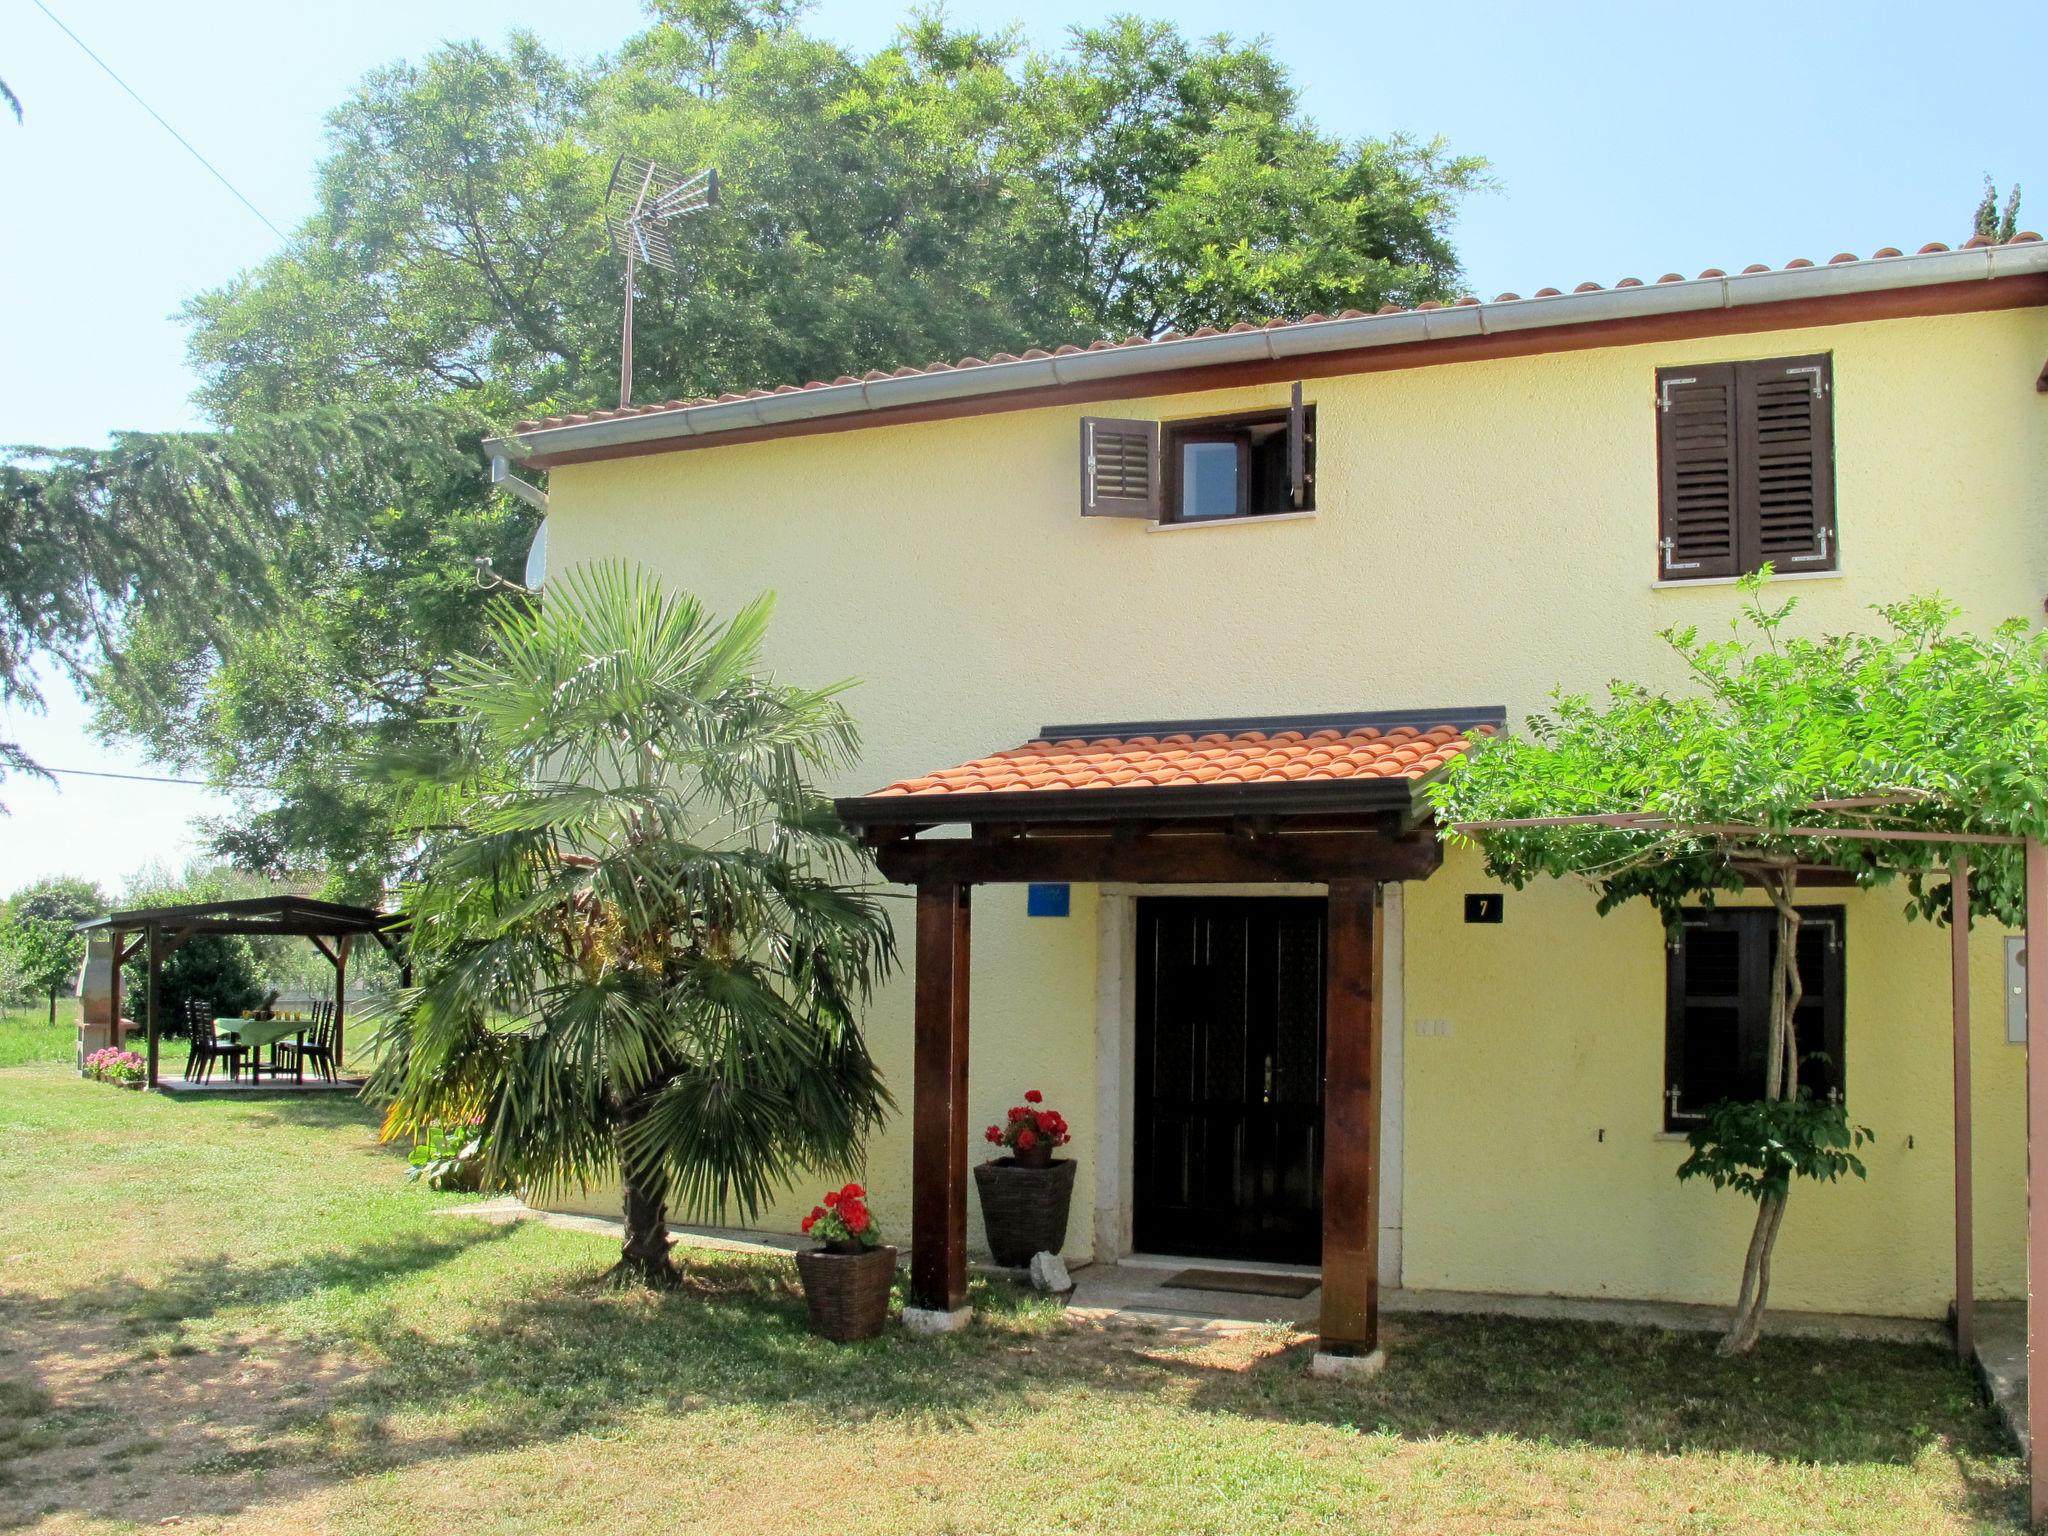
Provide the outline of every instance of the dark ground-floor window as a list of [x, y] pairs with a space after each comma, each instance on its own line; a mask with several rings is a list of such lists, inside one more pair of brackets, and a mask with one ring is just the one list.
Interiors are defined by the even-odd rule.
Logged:
[[[1689, 909], [1667, 943], [1667, 1026], [1664, 1119], [1666, 1130], [1690, 1130], [1712, 1104], [1724, 1100], [1754, 1100], [1763, 1097], [1769, 1022], [1769, 992], [1777, 945], [1776, 911], [1766, 908]], [[1804, 995], [1793, 1019], [1800, 1059], [1799, 1082], [1823, 1099], [1844, 1094], [1844, 908], [1802, 907], [1797, 959]]]

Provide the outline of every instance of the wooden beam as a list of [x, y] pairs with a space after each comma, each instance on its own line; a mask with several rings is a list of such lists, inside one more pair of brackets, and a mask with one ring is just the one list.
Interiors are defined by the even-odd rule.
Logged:
[[2042, 1040], [2048, 1033], [2048, 849], [2038, 839], [2028, 838], [2024, 854], [2026, 926], [2024, 974], [2027, 1017], [2027, 1208], [2026, 1419], [2028, 1431], [2031, 1520], [2038, 1526], [2048, 1515], [2048, 1047]]
[[1974, 1349], [1973, 1159], [1970, 1033], [1969, 941], [1971, 904], [1969, 859], [1959, 854], [1953, 862], [1950, 883], [1951, 909], [1952, 1033], [1955, 1282], [1955, 1345], [1959, 1359], [1969, 1362]]
[[[162, 965], [164, 954], [161, 930], [157, 924], [150, 924], [146, 932], [148, 951], [146, 994], [147, 1055], [146, 1070], [146, 1089], [157, 1089], [159, 1078], [160, 995]], [[119, 1004], [117, 996], [116, 1017], [118, 1021]], [[118, 1036], [118, 1022], [115, 1031]]]
[[967, 1097], [970, 894], [967, 885], [939, 882], [919, 885], [916, 900], [912, 1258], [910, 1304], [937, 1312], [953, 1312], [966, 1305]]
[[1378, 913], [1379, 886], [1363, 879], [1332, 882], [1329, 889], [1324, 1104], [1322, 1290], [1319, 1353], [1334, 1355], [1368, 1355], [1378, 1347], [1377, 1249], [1379, 1206], [1380, 1045], [1383, 932]]
[[887, 844], [875, 851], [880, 869], [897, 883], [1132, 882], [1168, 883], [1325, 882], [1342, 879], [1392, 881], [1427, 878], [1441, 864], [1441, 848], [1432, 828], [1398, 835], [1361, 831], [1277, 834], [1270, 837], [1233, 836], [1227, 826], [1186, 831], [1166, 830], [1124, 842], [1112, 829], [1099, 833], [1047, 833], [990, 843], [961, 838], [911, 840]]
[[337, 959], [335, 949], [331, 947], [323, 936], [315, 934], [306, 935], [313, 945], [331, 964], [335, 964]]

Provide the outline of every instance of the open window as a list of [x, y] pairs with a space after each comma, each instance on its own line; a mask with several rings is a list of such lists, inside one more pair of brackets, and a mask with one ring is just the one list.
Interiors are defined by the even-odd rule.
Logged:
[[1107, 418], [1082, 419], [1082, 510], [1084, 515], [1140, 517], [1171, 524], [1197, 524], [1314, 509], [1315, 409], [1302, 401], [1302, 386], [1296, 383], [1289, 407], [1171, 422]]

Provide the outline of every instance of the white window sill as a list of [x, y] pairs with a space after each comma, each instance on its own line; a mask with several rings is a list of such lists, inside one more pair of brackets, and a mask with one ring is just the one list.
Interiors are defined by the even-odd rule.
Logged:
[[[1700, 587], [1733, 586], [1745, 578], [1737, 576], [1703, 578], [1654, 580], [1650, 585], [1656, 590]], [[1833, 580], [1842, 579], [1846, 573], [1839, 568], [1822, 571], [1773, 573], [1770, 584], [1786, 581], [1799, 582]]]
[[1192, 531], [1215, 528], [1237, 527], [1312, 520], [1318, 515], [1314, 509], [1277, 513], [1253, 514], [1223, 518], [1212, 518], [1181, 522], [1153, 522], [1148, 527], [1148, 532], [1157, 533]]

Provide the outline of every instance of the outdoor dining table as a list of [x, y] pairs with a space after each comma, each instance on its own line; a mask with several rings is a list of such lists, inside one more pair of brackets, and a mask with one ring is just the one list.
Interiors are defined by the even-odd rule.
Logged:
[[[303, 1048], [303, 1037], [311, 1021], [305, 1018], [260, 1020], [238, 1017], [218, 1017], [213, 1020], [216, 1035], [249, 1047], [249, 1069], [251, 1082], [258, 1081], [262, 1072], [261, 1059], [263, 1050], [289, 1038]], [[304, 1058], [302, 1049], [294, 1055], [294, 1081], [304, 1082]], [[274, 1077], [282, 1071], [274, 1063], [270, 1069]]]

